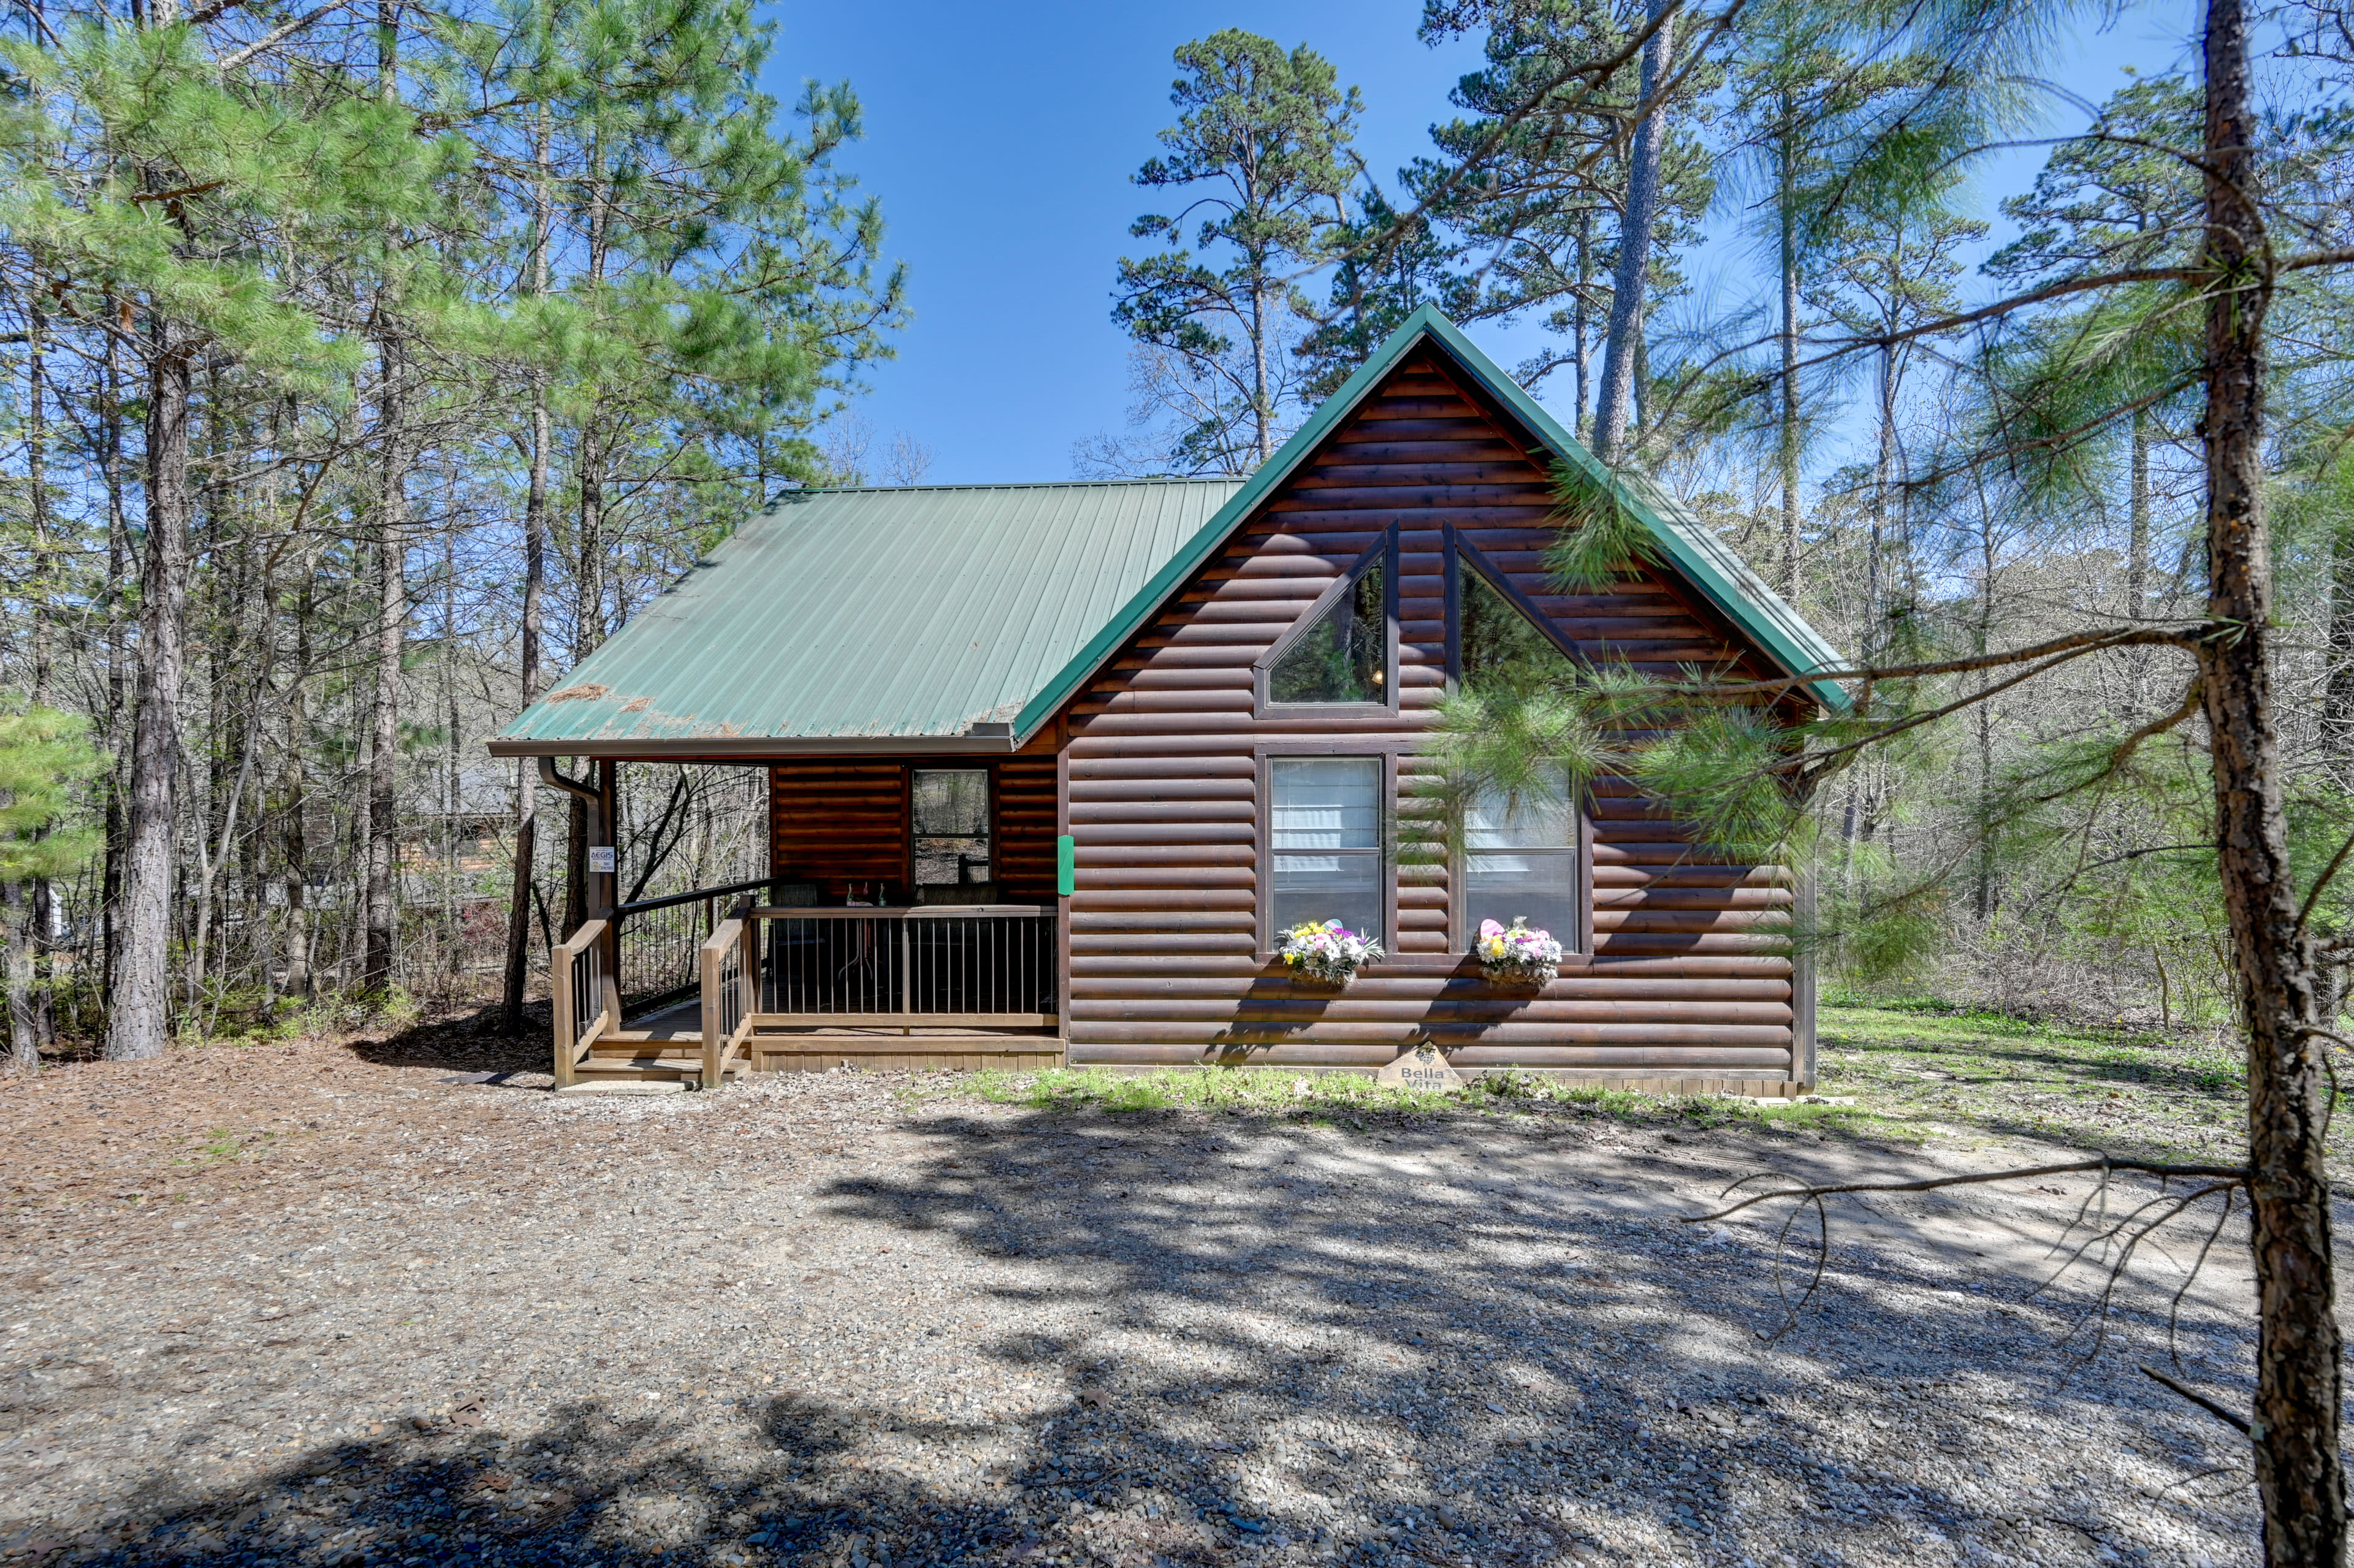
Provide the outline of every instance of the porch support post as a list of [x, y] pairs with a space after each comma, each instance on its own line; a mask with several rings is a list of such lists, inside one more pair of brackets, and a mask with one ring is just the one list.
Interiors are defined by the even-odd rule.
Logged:
[[726, 1026], [722, 993], [723, 953], [707, 941], [698, 948], [698, 975], [700, 989], [700, 1053], [702, 1065], [701, 1087], [707, 1091], [720, 1088], [720, 1054], [725, 1044]]
[[591, 885], [597, 895], [597, 914], [607, 921], [600, 940], [604, 947], [604, 1004], [610, 1009], [611, 1027], [618, 1029], [623, 1021], [620, 983], [620, 923], [614, 913], [619, 878], [617, 824], [618, 760], [608, 758], [599, 765], [598, 772], [598, 800], [591, 830], [593, 841], [614, 849], [614, 866], [612, 872], [592, 874]]

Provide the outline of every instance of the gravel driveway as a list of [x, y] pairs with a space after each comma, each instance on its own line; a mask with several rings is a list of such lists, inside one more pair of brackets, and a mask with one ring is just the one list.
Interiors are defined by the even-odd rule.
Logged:
[[[2233, 1436], [2133, 1370], [2162, 1355], [2171, 1265], [2158, 1258], [2089, 1370], [2059, 1343], [2080, 1294], [2023, 1298], [2083, 1183], [1850, 1203], [1835, 1229], [1823, 1308], [1775, 1344], [1768, 1217], [1700, 1230], [1673, 1224], [1731, 1177], [1768, 1164], [1818, 1174], [1986, 1166], [2031, 1151], [1949, 1140], [1900, 1152], [1808, 1136], [1679, 1133], [1551, 1104], [1539, 1114], [1453, 1113], [1330, 1126], [1183, 1112], [1059, 1115], [981, 1100], [955, 1077], [766, 1076], [710, 1095], [591, 1097], [461, 1080], [489, 1047], [306, 1044], [185, 1053], [164, 1064], [73, 1067], [0, 1089], [10, 1188], [0, 1270], [0, 1562], [302, 1563], [2253, 1563], [2254, 1512]], [[2248, 1361], [2240, 1252], [2192, 1292], [2180, 1334], [2185, 1379], [2232, 1400]]]

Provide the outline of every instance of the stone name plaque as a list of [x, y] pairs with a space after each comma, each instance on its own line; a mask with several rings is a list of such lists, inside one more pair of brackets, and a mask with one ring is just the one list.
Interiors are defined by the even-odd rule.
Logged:
[[1426, 1043], [1413, 1048], [1382, 1068], [1376, 1077], [1379, 1085], [1423, 1090], [1449, 1090], [1463, 1087], [1464, 1080], [1435, 1046]]

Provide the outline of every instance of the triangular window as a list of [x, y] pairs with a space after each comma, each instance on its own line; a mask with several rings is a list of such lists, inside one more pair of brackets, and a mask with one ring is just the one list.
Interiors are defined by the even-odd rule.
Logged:
[[1388, 654], [1384, 560], [1378, 554], [1275, 661], [1267, 673], [1267, 700], [1278, 704], [1386, 704]]
[[1459, 679], [1464, 685], [1486, 689], [1525, 692], [1533, 687], [1559, 683], [1570, 678], [1575, 665], [1555, 641], [1541, 630], [1468, 558], [1458, 560]]

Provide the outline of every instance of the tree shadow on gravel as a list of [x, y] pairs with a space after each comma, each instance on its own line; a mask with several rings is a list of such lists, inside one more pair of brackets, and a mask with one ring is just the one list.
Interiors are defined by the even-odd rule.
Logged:
[[495, 1003], [471, 1012], [429, 1019], [349, 1040], [346, 1047], [360, 1059], [379, 1066], [495, 1074], [550, 1071], [551, 1004], [541, 1001], [525, 1005], [522, 1033], [511, 1036], [504, 1033], [503, 1009]]
[[840, 1560], [882, 1563], [953, 1563], [1038, 1539], [1022, 1521], [1019, 1488], [1000, 1493], [1017, 1501], [937, 1495], [917, 1485], [891, 1486], [847, 1461], [879, 1434], [854, 1417], [806, 1399], [782, 1398], [739, 1405], [732, 1414], [748, 1443], [725, 1461], [675, 1445], [676, 1431], [661, 1417], [619, 1415], [600, 1404], [578, 1405], [528, 1433], [459, 1432], [440, 1419], [433, 1428], [320, 1450], [284, 1462], [272, 1475], [214, 1493], [193, 1492], [167, 1477], [154, 1478], [153, 1503], [93, 1537], [0, 1542], [0, 1559], [19, 1563], [274, 1564], [587, 1563], [637, 1564]]
[[[207, 1492], [162, 1473], [103, 1540], [15, 1543], [12, 1561], [317, 1568], [352, 1564], [805, 1564], [838, 1568], [1038, 1562], [1196, 1568], [1301, 1561], [1405, 1568], [1415, 1564], [1925, 1562], [1928, 1534], [2051, 1564], [2134, 1559], [2181, 1537], [2182, 1517], [2126, 1487], [2055, 1498], [1972, 1425], [1971, 1399], [2004, 1382], [2043, 1402], [2047, 1422], [2089, 1433], [2105, 1405], [2144, 1403], [2134, 1388], [2086, 1378], [2063, 1389], [2015, 1360], [2048, 1348], [2034, 1330], [1990, 1319], [1986, 1298], [1930, 1265], [1841, 1264], [1907, 1292], [1902, 1312], [1839, 1287], [1829, 1318], [1778, 1348], [1755, 1343], [1772, 1300], [1755, 1259], [1664, 1222], [1659, 1197], [1594, 1171], [1543, 1186], [1488, 1166], [1479, 1146], [1515, 1135], [1457, 1122], [1311, 1142], [1280, 1121], [1141, 1114], [990, 1119], [947, 1114], [910, 1124], [928, 1144], [907, 1176], [842, 1178], [816, 1195], [838, 1217], [948, 1239], [970, 1260], [1007, 1265], [986, 1287], [1027, 1316], [979, 1340], [978, 1357], [1058, 1372], [1066, 1396], [1026, 1418], [962, 1416], [950, 1385], [908, 1384], [897, 1409], [807, 1388], [660, 1415], [576, 1404], [528, 1431], [435, 1425], [302, 1456], [261, 1480]], [[2213, 1458], [2169, 1404], [2134, 1410], [2146, 1450], [2195, 1471]], [[903, 1340], [949, 1326], [960, 1308], [949, 1296], [889, 1330]], [[1426, 1160], [1447, 1185], [1409, 1186], [1396, 1165]], [[1767, 1551], [1800, 1515], [1801, 1552]], [[857, 1335], [853, 1317], [804, 1330]]]
[[[1231, 1549], [1277, 1535], [1322, 1542], [1331, 1559], [1492, 1563], [1610, 1560], [1616, 1551], [1573, 1516], [1531, 1509], [1540, 1499], [1580, 1498], [1674, 1558], [1737, 1561], [1764, 1515], [1811, 1515], [1804, 1561], [1914, 1560], [1921, 1531], [1977, 1540], [2054, 1563], [2141, 1551], [2150, 1511], [2132, 1487], [2108, 1488], [2115, 1518], [2086, 1502], [2055, 1521], [1976, 1485], [1995, 1457], [1961, 1381], [1998, 1382], [2083, 1421], [2107, 1405], [2158, 1434], [2189, 1476], [2229, 1447], [2114, 1357], [2100, 1376], [2070, 1368], [2046, 1328], [1988, 1309], [2024, 1284], [1972, 1276], [1945, 1219], [1874, 1215], [1927, 1257], [1835, 1247], [1828, 1310], [1770, 1348], [1755, 1337], [1781, 1318], [1761, 1254], [1674, 1224], [1657, 1192], [1590, 1171], [1553, 1187], [1483, 1169], [1482, 1139], [1522, 1136], [1460, 1119], [1384, 1124], [1372, 1139], [1312, 1142], [1283, 1118], [1239, 1116], [1211, 1121], [1149, 1112], [1034, 1116], [1019, 1129], [951, 1115], [919, 1125], [936, 1149], [916, 1181], [844, 1180], [831, 1190], [838, 1213], [954, 1240], [976, 1257], [1057, 1266], [1059, 1303], [1090, 1309], [1098, 1327], [1060, 1352], [1079, 1404], [1074, 1434], [1112, 1475], [1178, 1490]], [[1368, 1539], [1342, 1540], [1304, 1494], [1347, 1501], [1379, 1478]], [[2183, 1353], [2229, 1366], [2242, 1350], [2236, 1332], [2185, 1325]], [[1235, 1526], [1279, 1472], [1293, 1503]], [[1399, 1161], [1423, 1161], [1435, 1178], [1399, 1198]], [[1388, 1196], [1352, 1200], [1352, 1180], [1380, 1172]], [[1542, 1133], [1507, 1154], [1545, 1152]]]

